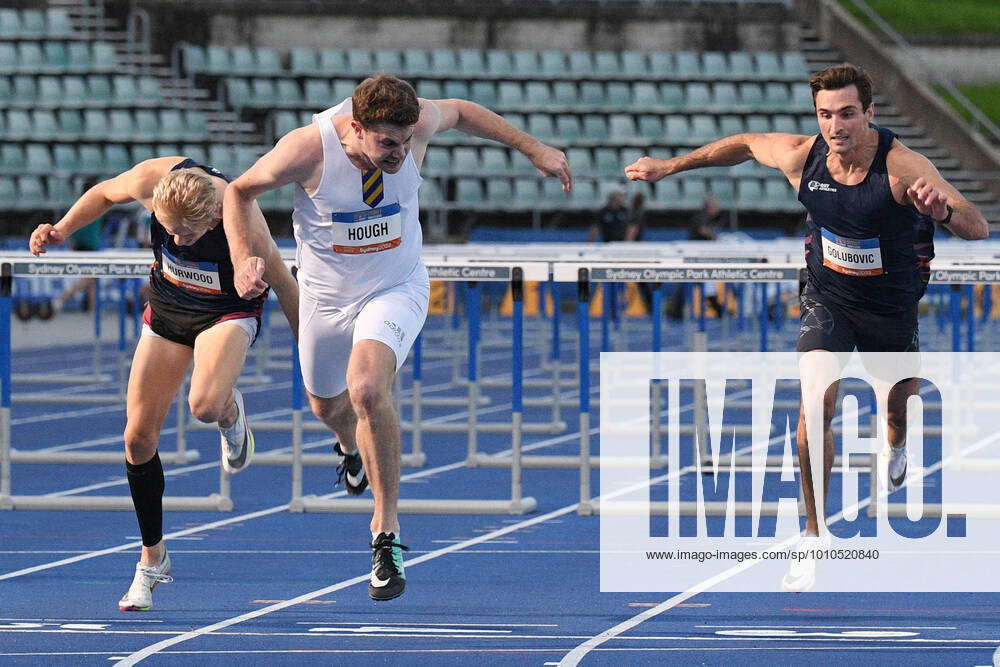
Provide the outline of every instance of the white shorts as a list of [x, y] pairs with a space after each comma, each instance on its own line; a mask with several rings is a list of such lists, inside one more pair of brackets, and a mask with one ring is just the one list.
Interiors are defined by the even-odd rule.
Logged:
[[[239, 327], [248, 337], [248, 345], [252, 345], [258, 333], [258, 320], [255, 316], [242, 318], [223, 320], [213, 325], [209, 328], [225, 325], [234, 325]], [[143, 323], [140, 336], [163, 337], [158, 334], [147, 324]]]
[[299, 354], [304, 386], [313, 395], [325, 398], [337, 396], [347, 389], [346, 374], [350, 355], [354, 345], [361, 340], [375, 340], [383, 343], [395, 352], [397, 372], [403, 364], [426, 319], [429, 296], [429, 284], [423, 276], [377, 293], [364, 300], [344, 307], [320, 302], [304, 291], [300, 291], [299, 308]]

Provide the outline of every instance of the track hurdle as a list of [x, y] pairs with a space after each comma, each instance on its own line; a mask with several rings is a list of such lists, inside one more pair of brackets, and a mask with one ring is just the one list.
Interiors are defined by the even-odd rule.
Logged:
[[[12, 463], [107, 463], [122, 464], [125, 456], [120, 452], [21, 452], [15, 449], [11, 440], [10, 415], [12, 374], [11, 305], [12, 280], [14, 276], [62, 275], [85, 276], [123, 279], [147, 275], [151, 261], [146, 251], [104, 258], [95, 253], [87, 253], [85, 257], [61, 253], [37, 258], [27, 253], [0, 253], [0, 496], [0, 509], [66, 509], [133, 510], [131, 496], [76, 496], [12, 495]], [[230, 496], [229, 475], [220, 467], [219, 491], [206, 496], [164, 496], [163, 509], [187, 511], [230, 511], [234, 508]], [[186, 463], [198, 459], [198, 452], [185, 450], [182, 438], [178, 437], [178, 451], [160, 453], [163, 463]]]

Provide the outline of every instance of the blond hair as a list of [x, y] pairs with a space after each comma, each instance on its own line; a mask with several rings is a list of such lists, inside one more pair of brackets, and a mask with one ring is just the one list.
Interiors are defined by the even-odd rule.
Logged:
[[214, 182], [210, 176], [200, 169], [183, 169], [169, 172], [155, 186], [152, 200], [154, 212], [176, 216], [195, 231], [201, 231], [210, 228], [217, 219], [219, 201]]

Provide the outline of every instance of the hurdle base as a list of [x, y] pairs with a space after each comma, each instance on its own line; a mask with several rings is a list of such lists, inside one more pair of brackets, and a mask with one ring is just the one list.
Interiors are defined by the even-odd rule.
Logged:
[[[125, 460], [124, 452], [65, 452], [27, 451], [11, 449], [11, 461], [15, 463], [44, 464], [123, 464]], [[183, 456], [179, 456], [177, 452], [160, 452], [160, 462], [167, 464], [185, 464], [200, 460], [200, 454], [198, 450], [189, 449], [184, 451]]]
[[[133, 499], [129, 496], [2, 496], [0, 500], [0, 510], [63, 510], [134, 511]], [[163, 501], [163, 509], [173, 511], [231, 511], [235, 508], [232, 499], [218, 494], [212, 494], [208, 496], [164, 496]]]
[[[519, 515], [531, 513], [537, 509], [537, 501], [532, 497], [524, 497], [519, 500], [497, 500], [403, 499], [398, 501], [397, 511], [401, 514], [486, 514]], [[374, 509], [373, 500], [348, 498], [330, 499], [320, 498], [313, 495], [308, 495], [292, 501], [295, 511], [323, 513], [371, 513]]]
[[33, 403], [88, 404], [121, 404], [123, 400], [121, 394], [56, 394], [40, 392], [27, 392], [25, 393], [13, 393], [11, 399], [13, 403]]

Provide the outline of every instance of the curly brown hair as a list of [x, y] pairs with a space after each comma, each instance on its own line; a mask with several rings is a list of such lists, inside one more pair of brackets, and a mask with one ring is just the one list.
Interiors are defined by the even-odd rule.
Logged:
[[854, 84], [857, 88], [863, 111], [867, 110], [870, 106], [872, 101], [872, 81], [868, 74], [861, 68], [850, 63], [845, 63], [839, 66], [831, 67], [818, 73], [811, 78], [809, 83], [814, 101], [819, 90], [838, 90]]
[[420, 107], [415, 90], [409, 83], [392, 75], [381, 72], [366, 79], [356, 87], [352, 96], [353, 117], [361, 126], [367, 129], [379, 124], [386, 124], [404, 127], [415, 125], [419, 119]]

